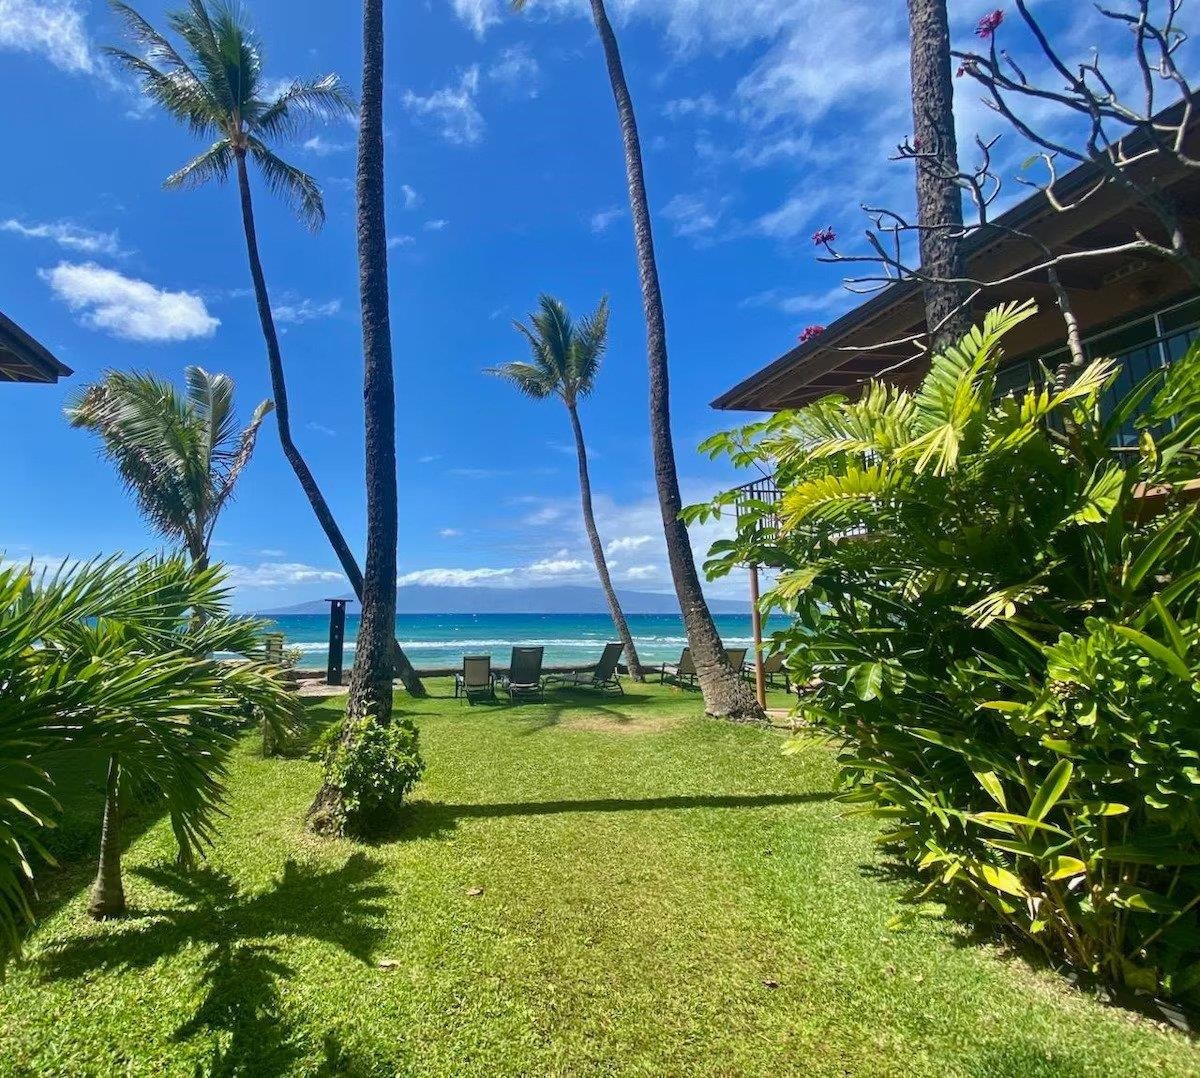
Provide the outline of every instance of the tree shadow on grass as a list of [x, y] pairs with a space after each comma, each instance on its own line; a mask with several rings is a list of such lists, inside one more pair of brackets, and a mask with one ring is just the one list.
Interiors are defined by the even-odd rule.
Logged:
[[568, 813], [604, 813], [666, 810], [771, 808], [832, 800], [836, 795], [831, 791], [816, 791], [794, 794], [686, 795], [645, 798], [609, 798], [501, 803], [454, 804], [416, 800], [407, 804], [392, 828], [373, 837], [377, 844], [400, 840], [441, 837], [456, 829], [460, 820], [466, 819], [547, 816]]
[[[271, 938], [290, 937], [318, 941], [337, 947], [366, 964], [384, 934], [382, 899], [389, 891], [376, 880], [382, 866], [360, 853], [335, 870], [312, 869], [287, 861], [281, 878], [267, 891], [245, 896], [227, 874], [207, 868], [188, 875], [166, 867], [138, 868], [135, 873], [181, 899], [181, 905], [144, 912], [136, 921], [115, 924], [102, 936], [76, 937], [49, 947], [37, 960], [45, 980], [75, 979], [99, 970], [125, 972], [145, 969], [185, 948], [203, 946], [202, 998], [194, 1013], [174, 1032], [180, 1042], [206, 1032], [219, 1040], [204, 1073], [273, 1075], [290, 1073], [307, 1046], [284, 1016], [278, 984], [294, 975]], [[217, 1035], [227, 1033], [223, 1046]]]

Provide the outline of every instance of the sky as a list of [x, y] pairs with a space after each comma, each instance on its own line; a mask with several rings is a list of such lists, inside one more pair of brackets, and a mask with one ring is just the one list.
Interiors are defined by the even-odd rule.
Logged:
[[[542, 0], [515, 16], [501, 0], [430, 0], [387, 4], [385, 126], [393, 343], [396, 372], [400, 582], [508, 586], [595, 582], [582, 524], [568, 418], [560, 403], [528, 401], [482, 369], [526, 355], [513, 326], [549, 291], [580, 315], [610, 297], [610, 345], [594, 394], [582, 407], [599, 525], [619, 588], [670, 591], [648, 440], [645, 342], [619, 136], [602, 54], [583, 0]], [[252, 297], [235, 187], [167, 192], [161, 180], [202, 148], [186, 130], [148, 105], [100, 49], [121, 41], [119, 24], [100, 0], [0, 0], [0, 129], [9, 152], [0, 179], [0, 307], [76, 371], [57, 386], [0, 386], [0, 459], [6, 460], [6, 511], [0, 525], [0, 557], [41, 562], [161, 549], [89, 434], [69, 428], [61, 414], [68, 397], [108, 368], [147, 370], [179, 382], [188, 363], [233, 376], [242, 416], [269, 393], [265, 355]], [[806, 325], [827, 323], [856, 304], [837, 267], [817, 263], [811, 233], [826, 226], [861, 232], [861, 202], [908, 207], [912, 167], [887, 159], [911, 128], [904, 7], [895, 0], [610, 0], [641, 129], [668, 324], [674, 437], [684, 501], [699, 501], [746, 477], [695, 452], [703, 437], [752, 417], [712, 412], [708, 401], [789, 349]], [[275, 148], [320, 181], [329, 217], [315, 236], [255, 180], [259, 239], [289, 380], [294, 432], [353, 548], [365, 546], [360, 344], [353, 217], [354, 125], [334, 120]], [[215, 535], [213, 555], [227, 564], [238, 610], [268, 609], [346, 592], [346, 582], [280, 450], [271, 419]], [[270, 82], [335, 71], [357, 92], [360, 68], [359, 5], [348, 0], [246, 0], [242, 7], [259, 34]], [[1071, 56], [1108, 37], [1089, 4], [1039, 3]], [[963, 79], [956, 84], [960, 136], [1004, 130]], [[951, 0], [956, 45], [977, 44], [972, 29], [996, 4]], [[726, 525], [697, 528], [692, 541], [699, 558]], [[137, 8], [157, 26], [175, 5], [145, 0]], [[713, 593], [742, 597], [744, 580], [715, 583]], [[1011, 162], [1019, 149], [1009, 134], [1000, 154]]]

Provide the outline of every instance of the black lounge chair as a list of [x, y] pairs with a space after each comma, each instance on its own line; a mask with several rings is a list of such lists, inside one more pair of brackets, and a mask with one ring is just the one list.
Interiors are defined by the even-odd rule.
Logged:
[[[791, 693], [791, 681], [790, 676], [784, 665], [785, 652], [774, 652], [764, 658], [763, 663], [764, 680], [767, 686], [773, 686], [776, 678], [782, 678], [785, 693]], [[755, 665], [753, 661], [746, 661], [742, 667], [747, 680], [753, 680], [755, 676]]]
[[552, 676], [550, 680], [569, 687], [606, 689], [614, 689], [623, 695], [623, 688], [618, 677], [617, 668], [624, 644], [617, 642], [607, 644], [601, 657], [593, 670]]
[[491, 669], [491, 655], [465, 656], [463, 660], [463, 670], [455, 675], [455, 698], [463, 697], [472, 706], [476, 696], [487, 696], [494, 699], [495, 693], [495, 679]]
[[534, 647], [514, 647], [507, 676], [501, 678], [501, 685], [508, 693], [511, 701], [520, 697], [535, 696], [539, 699], [544, 699], [544, 687], [541, 673], [544, 650], [542, 646]]
[[726, 659], [733, 671], [737, 672], [742, 670], [748, 649], [744, 647], [740, 648], [725, 648]]
[[681, 683], [686, 679], [689, 684], [695, 684], [697, 675], [691, 654], [690, 647], [684, 647], [678, 662], [674, 664], [663, 663], [660, 670], [660, 683], [663, 683], [668, 675], [672, 676], [675, 680]]

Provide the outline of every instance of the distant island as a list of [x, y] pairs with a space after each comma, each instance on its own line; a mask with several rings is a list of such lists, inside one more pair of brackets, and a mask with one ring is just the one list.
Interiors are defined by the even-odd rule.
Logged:
[[[580, 585], [520, 588], [458, 587], [424, 585], [409, 585], [397, 589], [397, 614], [477, 614], [481, 613], [582, 614], [608, 614], [608, 608], [601, 588]], [[679, 608], [674, 594], [621, 591], [619, 597], [626, 614], [679, 615]], [[292, 606], [259, 612], [269, 616], [325, 614], [329, 608], [326, 600], [313, 600]], [[709, 599], [711, 613], [749, 615], [749, 602], [731, 600]], [[354, 615], [359, 613], [359, 602], [348, 597], [347, 613]]]

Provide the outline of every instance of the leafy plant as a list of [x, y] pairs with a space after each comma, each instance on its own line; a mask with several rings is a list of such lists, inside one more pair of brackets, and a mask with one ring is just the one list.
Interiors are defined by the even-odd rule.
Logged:
[[[51, 861], [38, 839], [44, 828], [53, 826], [59, 808], [43, 761], [50, 752], [81, 754], [100, 773], [109, 764], [112, 824], [101, 860], [108, 912], [121, 912], [117, 799], [132, 789], [165, 805], [185, 862], [211, 840], [221, 805], [224, 758], [242, 708], [250, 705], [281, 730], [293, 722], [294, 699], [258, 652], [262, 623], [228, 615], [220, 569], [195, 570], [179, 557], [146, 561], [107, 560], [61, 569], [38, 579], [31, 569], [0, 565], [0, 963], [18, 948], [21, 927], [30, 921], [35, 860]], [[211, 657], [218, 652], [246, 655], [250, 661], [234, 664]]]
[[335, 810], [321, 809], [321, 818], [313, 817], [313, 829], [330, 833], [360, 835], [368, 833], [394, 816], [423, 772], [424, 764], [419, 751], [417, 729], [409, 719], [395, 716], [389, 724], [381, 725], [372, 718], [346, 719], [352, 728], [348, 730], [341, 724], [332, 727], [323, 734], [319, 747], [325, 760], [325, 785], [340, 794], [330, 803], [337, 806]]
[[[888, 824], [879, 841], [909, 861], [926, 880], [922, 893], [964, 896], [1052, 959], [1136, 990], [1186, 997], [1200, 985], [1200, 722], [1200, 524], [1187, 495], [1200, 448], [1200, 348], [1139, 384], [1109, 413], [1100, 404], [1115, 370], [1108, 361], [1093, 362], [1065, 389], [1039, 384], [1016, 398], [994, 399], [1004, 336], [1033, 312], [1026, 304], [997, 308], [959, 344], [934, 357], [928, 375], [913, 393], [872, 382], [856, 401], [835, 396], [708, 441], [707, 451], [774, 469], [782, 501], [744, 504], [737, 537], [714, 547], [710, 576], [749, 560], [783, 567], [777, 587], [763, 601], [794, 614], [793, 625], [773, 638], [798, 678], [820, 679], [799, 710], [812, 728], [840, 742], [847, 803]], [[738, 498], [733, 491], [686, 512], [693, 519], [720, 513]], [[1140, 431], [1136, 453], [1114, 451], [1117, 432], [1133, 423]]]

